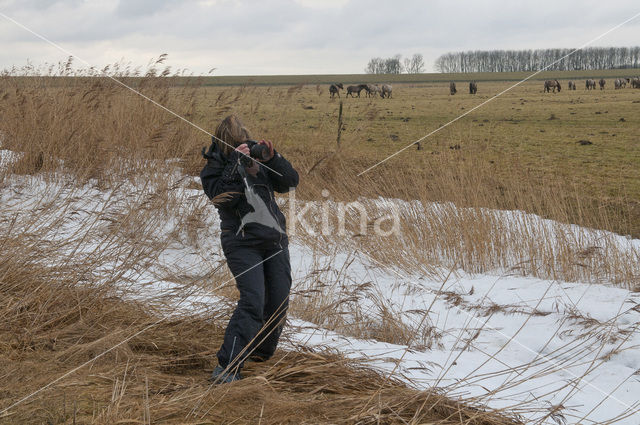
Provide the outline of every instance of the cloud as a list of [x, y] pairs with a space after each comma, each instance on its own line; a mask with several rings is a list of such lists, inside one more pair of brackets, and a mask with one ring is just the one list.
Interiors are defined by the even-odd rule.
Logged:
[[313, 9], [338, 9], [343, 7], [349, 3], [349, 0], [294, 0], [294, 2], [305, 7]]
[[171, 6], [175, 6], [179, 5], [179, 2], [175, 0], [120, 0], [115, 10], [115, 14], [120, 17], [126, 19], [133, 19], [145, 16], [151, 16], [158, 13], [171, 10]]
[[[32, 29], [80, 56], [100, 66], [114, 59], [124, 58], [145, 66], [150, 58], [166, 52], [177, 67], [188, 67], [197, 73], [205, 73], [212, 67], [218, 67], [217, 74], [312, 73], [361, 73], [370, 58], [376, 56], [388, 57], [400, 52], [404, 57], [421, 52], [429, 66], [440, 54], [450, 51], [481, 49], [511, 49], [579, 46], [636, 13], [637, 4], [629, 0], [608, 2], [606, 7], [596, 0], [506, 2], [498, 0], [448, 2], [444, 0], [407, 0], [400, 2], [373, 2], [366, 0], [269, 0], [258, 1], [238, 0], [116, 0], [94, 1], [70, 0], [48, 1], [38, 0], [0, 1], [0, 10]], [[0, 57], [0, 67], [24, 63], [28, 56], [35, 63], [47, 60], [62, 59], [66, 56], [22, 29], [6, 21], [0, 27], [0, 36], [4, 42]], [[640, 18], [599, 41], [596, 45], [632, 45], [636, 43]]]

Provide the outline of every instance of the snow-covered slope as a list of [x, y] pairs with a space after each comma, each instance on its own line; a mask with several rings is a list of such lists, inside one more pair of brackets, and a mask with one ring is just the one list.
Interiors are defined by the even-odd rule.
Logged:
[[[445, 282], [391, 272], [378, 266], [362, 254], [352, 261], [347, 254], [336, 257], [332, 266], [346, 279], [373, 284], [359, 301], [363, 311], [376, 311], [375, 294], [385, 294], [388, 308], [418, 335], [436, 335], [430, 349], [424, 349], [418, 341], [402, 345], [352, 339], [303, 325], [295, 339], [306, 343], [332, 346], [352, 357], [365, 357], [384, 369], [401, 375], [415, 386], [439, 386], [463, 397], [472, 396], [493, 407], [513, 407], [531, 419], [540, 418], [544, 411], [559, 405], [567, 423], [601, 423], [627, 411], [637, 409], [640, 390], [640, 294], [604, 285], [557, 282], [514, 276], [471, 275], [461, 272], [453, 274]], [[298, 280], [309, 272], [304, 247], [297, 246], [292, 249]], [[618, 423], [640, 424], [639, 413]]]

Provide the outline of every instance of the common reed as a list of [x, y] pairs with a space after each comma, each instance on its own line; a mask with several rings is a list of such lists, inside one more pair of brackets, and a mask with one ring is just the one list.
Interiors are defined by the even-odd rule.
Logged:
[[[235, 297], [232, 284], [212, 287], [211, 282], [229, 281], [218, 252], [202, 252], [204, 270], [197, 270], [195, 281], [187, 281], [177, 268], [158, 271], [159, 256], [176, 241], [205, 251], [201, 236], [209, 224], [202, 193], [175, 189], [198, 189], [193, 177], [203, 165], [199, 150], [210, 142], [210, 137], [92, 69], [75, 69], [71, 60], [54, 67], [16, 69], [0, 77], [0, 144], [16, 156], [0, 170], [0, 188], [36, 194], [35, 186], [44, 185], [46, 196], [26, 204], [31, 209], [1, 216], [0, 241], [1, 344], [2, 410], [45, 385], [54, 384], [0, 415], [0, 423], [84, 422], [201, 423], [423, 423], [496, 424], [519, 423], [511, 411], [490, 411], [474, 400], [455, 400], [435, 390], [420, 391], [328, 350], [319, 353], [300, 346], [297, 351], [281, 352], [267, 364], [250, 366], [250, 378], [231, 387], [210, 387], [204, 383], [230, 311], [227, 299]], [[211, 89], [164, 66], [162, 56], [144, 73], [118, 63], [105, 71], [182, 116], [209, 131], [229, 111], [245, 115], [251, 128], [276, 141], [278, 147], [298, 168], [303, 178], [296, 199], [314, 202], [310, 215], [320, 216], [326, 198], [334, 203], [360, 201], [372, 221], [388, 212], [384, 207], [394, 202], [401, 214], [400, 236], [381, 237], [371, 232], [373, 222], [362, 233], [357, 214], [346, 215], [346, 235], [297, 233], [293, 240], [318, 253], [361, 252], [380, 264], [400, 271], [441, 277], [453, 267], [469, 272], [513, 273], [559, 280], [614, 283], [626, 287], [638, 286], [638, 250], [609, 232], [575, 230], [566, 224], [573, 223], [605, 230], [629, 228], [627, 210], [604, 208], [607, 199], [596, 200], [556, 178], [540, 190], [535, 174], [516, 163], [506, 171], [510, 179], [497, 177], [492, 166], [460, 155], [452, 149], [405, 166], [382, 165], [375, 173], [356, 176], [374, 157], [356, 144], [356, 139], [374, 128], [384, 109], [371, 103], [347, 109], [341, 149], [332, 145], [337, 120], [334, 113], [318, 114], [305, 121], [295, 112], [310, 104], [305, 86], [259, 88], [248, 86]], [[429, 325], [412, 327], [403, 322], [385, 297], [363, 282], [345, 282], [328, 269], [300, 281], [291, 314], [344, 334], [426, 349], [439, 343], [439, 332]], [[219, 302], [195, 314], [176, 309], [176, 300], [203, 290]], [[162, 294], [144, 292], [158, 282], [177, 284]], [[451, 132], [441, 136], [454, 144], [465, 136]], [[363, 297], [378, 313], [366, 315], [362, 308]], [[98, 198], [89, 214], [82, 203]], [[403, 124], [397, 131], [403, 136], [411, 130]], [[335, 224], [337, 218], [332, 207], [328, 219]], [[86, 363], [77, 372], [56, 380]], [[282, 196], [284, 212], [289, 198]], [[304, 134], [291, 130], [304, 127]]]

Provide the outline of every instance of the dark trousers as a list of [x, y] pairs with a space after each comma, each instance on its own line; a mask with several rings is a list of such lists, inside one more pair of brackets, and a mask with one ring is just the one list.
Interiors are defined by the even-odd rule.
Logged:
[[268, 360], [274, 353], [285, 322], [291, 284], [291, 268], [287, 241], [279, 243], [256, 241], [250, 242], [237, 239], [232, 235], [222, 236], [222, 246], [228, 265], [235, 278], [240, 297], [235, 310], [226, 328], [223, 344], [217, 354], [219, 365], [223, 367], [241, 368], [248, 355], [257, 355]]

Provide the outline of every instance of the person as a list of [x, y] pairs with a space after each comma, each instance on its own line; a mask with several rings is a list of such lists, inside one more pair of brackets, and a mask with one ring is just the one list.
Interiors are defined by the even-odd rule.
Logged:
[[[231, 114], [219, 124], [208, 152], [202, 152], [207, 161], [200, 174], [203, 190], [214, 203], [220, 216], [221, 244], [229, 268], [235, 279], [240, 298], [226, 328], [222, 345], [217, 354], [218, 365], [214, 369], [210, 380], [215, 383], [228, 383], [242, 378], [240, 372], [246, 360], [264, 361], [269, 359], [275, 352], [285, 321], [291, 282], [291, 270], [285, 219], [275, 200], [274, 192], [285, 193], [298, 185], [299, 177], [292, 165], [279, 153], [275, 150], [273, 142], [262, 140], [257, 143], [267, 147], [267, 155], [260, 161], [249, 159], [251, 139], [250, 133], [237, 116]], [[273, 226], [261, 220], [251, 220], [252, 213], [261, 213], [272, 217]]]

